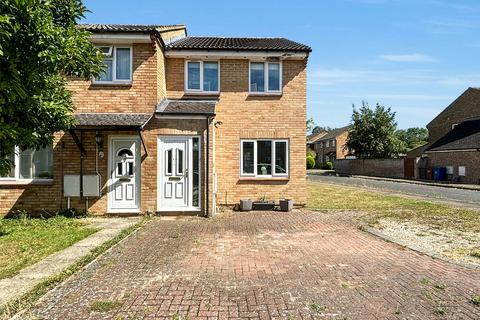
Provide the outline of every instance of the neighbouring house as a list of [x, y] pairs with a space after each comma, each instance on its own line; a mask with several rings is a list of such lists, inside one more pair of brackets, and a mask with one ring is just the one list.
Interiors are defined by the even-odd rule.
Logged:
[[427, 163], [427, 167], [443, 167], [445, 171], [443, 180], [450, 180], [461, 183], [476, 184], [480, 184], [480, 118], [466, 120], [461, 122], [445, 135], [429, 146], [425, 151]]
[[97, 214], [140, 214], [148, 212], [183, 212], [211, 216], [219, 206], [236, 204], [242, 198], [256, 199], [265, 196], [273, 201], [285, 197], [292, 198], [298, 206], [306, 203], [305, 134], [306, 110], [306, 70], [310, 47], [284, 38], [233, 38], [188, 36], [184, 25], [156, 26], [88, 24], [78, 26], [92, 33], [91, 39], [105, 55], [106, 71], [96, 80], [69, 79], [69, 87], [73, 94], [76, 124], [69, 132], [56, 132], [54, 146], [39, 150], [11, 150], [15, 165], [8, 176], [0, 178], [0, 209], [2, 213], [18, 209], [33, 211], [54, 211], [72, 208]]
[[[408, 157], [419, 157], [417, 166], [425, 172], [417, 176], [421, 178], [445, 180], [449, 180], [462, 183], [480, 183], [480, 92], [480, 88], [468, 88], [465, 92], [431, 121], [427, 126], [429, 133], [428, 144], [409, 153]], [[443, 168], [436, 177], [430, 169], [434, 167]]]
[[316, 152], [315, 147], [316, 146], [315, 144], [317, 141], [328, 133], [326, 130], [321, 130], [318, 132], [313, 133], [309, 135], [308, 134], [306, 141], [307, 151], [311, 150]]
[[429, 134], [429, 144], [431, 144], [444, 136], [456, 126], [465, 120], [471, 118], [480, 117], [480, 88], [474, 88], [470, 87], [464, 92], [454, 101], [431, 121], [426, 127], [427, 127]]
[[327, 162], [333, 162], [338, 159], [345, 159], [349, 153], [345, 146], [350, 128], [350, 126], [345, 126], [345, 127], [334, 129], [330, 131], [315, 141], [314, 145], [314, 149], [317, 153], [317, 166]]

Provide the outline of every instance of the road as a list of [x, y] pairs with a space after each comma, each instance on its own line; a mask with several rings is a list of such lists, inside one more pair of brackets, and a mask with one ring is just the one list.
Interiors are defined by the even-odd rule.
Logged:
[[309, 180], [357, 187], [377, 189], [383, 191], [391, 191], [394, 193], [420, 197], [424, 198], [449, 202], [461, 203], [461, 204], [473, 207], [480, 208], [480, 191], [441, 187], [437, 186], [425, 185], [400, 182], [367, 179], [355, 177], [346, 177], [323, 175], [319, 175], [309, 174], [308, 177]]

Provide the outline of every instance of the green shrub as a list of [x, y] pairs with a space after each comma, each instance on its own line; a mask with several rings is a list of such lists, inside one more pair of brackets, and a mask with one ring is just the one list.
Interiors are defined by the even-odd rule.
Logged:
[[307, 156], [306, 161], [307, 169], [313, 169], [315, 166], [315, 158], [310, 156]]
[[333, 163], [329, 161], [327, 162], [322, 165], [322, 169], [329, 170], [333, 170]]
[[313, 157], [315, 159], [317, 155], [315, 151], [313, 150], [308, 150], [307, 153], [307, 157]]
[[88, 213], [78, 211], [74, 208], [69, 208], [71, 209], [65, 209], [57, 213], [58, 215], [63, 216], [69, 218], [79, 218], [88, 216]]

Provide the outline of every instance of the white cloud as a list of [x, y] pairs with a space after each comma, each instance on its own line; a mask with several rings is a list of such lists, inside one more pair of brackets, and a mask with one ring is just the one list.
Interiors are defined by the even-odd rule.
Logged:
[[383, 55], [379, 56], [380, 59], [388, 61], [397, 62], [433, 62], [437, 61], [435, 58], [425, 55], [417, 53], [413, 53], [415, 54], [393, 54]]

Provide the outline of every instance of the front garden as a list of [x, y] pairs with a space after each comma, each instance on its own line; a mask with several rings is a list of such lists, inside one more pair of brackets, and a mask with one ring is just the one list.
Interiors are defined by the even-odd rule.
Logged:
[[34, 264], [51, 254], [68, 247], [94, 233], [97, 231], [87, 220], [76, 218], [69, 218], [62, 216], [56, 216], [49, 218], [31, 218], [25, 215], [21, 214], [8, 218], [4, 217], [0, 218], [0, 279], [11, 277], [24, 268]]

